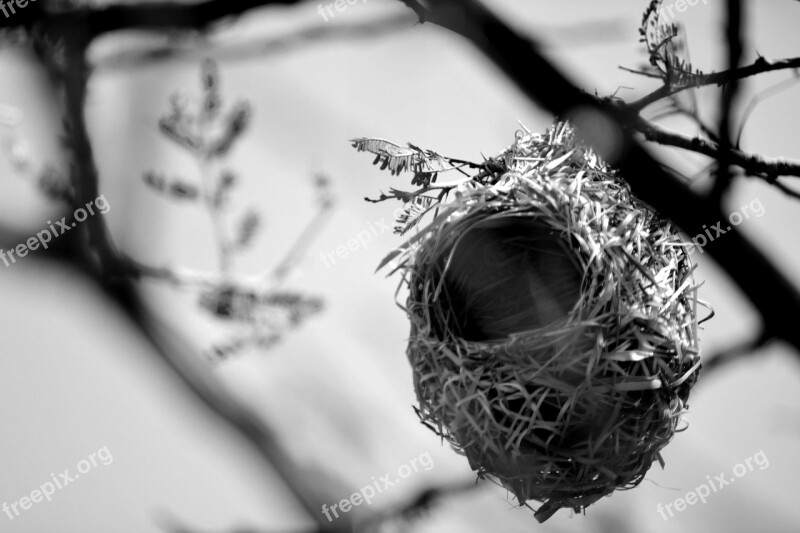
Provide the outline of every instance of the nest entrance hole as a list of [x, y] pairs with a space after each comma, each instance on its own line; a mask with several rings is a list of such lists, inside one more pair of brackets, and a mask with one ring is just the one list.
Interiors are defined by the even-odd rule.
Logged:
[[[574, 253], [558, 235], [533, 217], [513, 217], [509, 216], [479, 223], [468, 229], [456, 244], [445, 274], [440, 304], [447, 310], [447, 328], [463, 339], [477, 342], [506, 339], [510, 335], [541, 328], [564, 319], [579, 300], [582, 278]], [[441, 254], [439, 271], [443, 271], [450, 250]]]

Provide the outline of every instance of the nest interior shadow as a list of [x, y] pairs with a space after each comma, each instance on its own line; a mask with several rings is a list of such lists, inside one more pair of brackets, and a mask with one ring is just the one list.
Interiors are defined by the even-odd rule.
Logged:
[[462, 236], [450, 255], [440, 259], [441, 271], [445, 272], [442, 305], [453, 312], [448, 317], [447, 327], [463, 338], [472, 341], [500, 340], [509, 336], [549, 325], [565, 317], [579, 300], [582, 275], [573, 251], [545, 225], [530, 217], [518, 217], [501, 219], [477, 224]]

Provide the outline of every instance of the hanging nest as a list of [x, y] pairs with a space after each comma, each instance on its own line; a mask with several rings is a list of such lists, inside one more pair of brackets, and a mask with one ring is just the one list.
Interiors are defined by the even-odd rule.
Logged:
[[521, 505], [530, 500], [543, 502], [535, 516], [542, 522], [563, 506], [579, 511], [615, 490], [638, 486], [659, 454], [675, 433], [700, 367], [697, 339], [697, 298], [687, 246], [673, 226], [632, 195], [627, 185], [590, 148], [578, 142], [568, 124], [557, 123], [544, 135], [520, 132], [514, 145], [485, 164], [483, 175], [460, 184], [449, 201], [425, 203], [427, 210], [438, 209], [431, 223], [388, 259], [396, 259], [409, 290], [406, 309], [412, 325], [406, 354], [412, 366], [420, 419], [467, 458], [479, 477], [496, 481], [514, 494]]

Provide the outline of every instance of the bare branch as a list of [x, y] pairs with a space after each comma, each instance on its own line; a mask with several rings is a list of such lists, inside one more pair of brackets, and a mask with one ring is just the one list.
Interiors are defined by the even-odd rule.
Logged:
[[[698, 137], [691, 137], [675, 132], [666, 129], [637, 116], [633, 120], [633, 128], [643, 134], [646, 139], [664, 145], [677, 147], [705, 155], [718, 160], [722, 157], [723, 149], [719, 143]], [[800, 176], [800, 162], [781, 159], [768, 159], [756, 154], [750, 154], [734, 148], [729, 148], [726, 152], [730, 162], [742, 168], [749, 174], [774, 177], [781, 176]]]
[[[767, 72], [792, 69], [800, 69], [800, 57], [770, 61], [763, 57], [759, 57], [753, 64], [743, 67], [717, 72], [699, 75], [692, 75], [688, 80], [670, 85], [666, 85], [633, 102], [629, 103], [628, 107], [635, 111], [639, 111], [651, 104], [664, 98], [691, 88], [713, 85], [724, 85], [733, 81]], [[624, 69], [638, 74], [640, 72]]]

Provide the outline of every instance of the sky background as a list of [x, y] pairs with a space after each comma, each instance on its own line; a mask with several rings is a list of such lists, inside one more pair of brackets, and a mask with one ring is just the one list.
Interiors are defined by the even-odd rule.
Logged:
[[[529, 102], [467, 43], [437, 27], [415, 25], [410, 17], [408, 29], [375, 38], [316, 42], [278, 53], [220, 59], [223, 99], [250, 101], [255, 112], [250, 130], [231, 153], [227, 163], [243, 177], [232, 198], [234, 209], [257, 208], [266, 222], [252, 249], [235, 261], [236, 272], [247, 276], [275, 265], [314, 214], [313, 174], [323, 172], [331, 178], [338, 205], [287, 285], [325, 298], [327, 308], [267, 353], [253, 350], [215, 370], [239, 398], [259, 411], [274, 426], [291, 456], [340, 499], [428, 452], [434, 463], [374, 499], [373, 508], [395, 505], [428, 484], [474, 479], [465, 459], [453, 453], [417, 421], [410, 369], [404, 353], [409, 323], [393, 302], [398, 280], [373, 273], [379, 260], [403, 240], [387, 232], [331, 266], [319, 257], [380, 222], [390, 223], [396, 204], [367, 204], [363, 198], [409, 182], [381, 172], [347, 142], [362, 135], [412, 143], [453, 157], [476, 160], [511, 145], [520, 121], [534, 131], [547, 129], [552, 117]], [[300, 531], [310, 523], [273, 474], [260, 467], [249, 449], [191, 400], [116, 309], [87, 280], [38, 254], [0, 271], [0, 402], [5, 405], [0, 453], [0, 503], [15, 501], [105, 446], [114, 457], [13, 520], [0, 513], [0, 532], [159, 531], [173, 519], [205, 533], [252, 525], [270, 531]], [[530, 510], [515, 508], [505, 490], [492, 485], [448, 501], [419, 525], [419, 531], [456, 532], [490, 531], [607, 532], [794, 531], [800, 526], [800, 507], [796, 506], [800, 423], [800, 366], [795, 351], [775, 344], [751, 359], [702, 376], [690, 399], [689, 428], [662, 451], [667, 468], [653, 467], [640, 487], [602, 499], [582, 517], [563, 509], [543, 525], [536, 524]], [[105, 216], [117, 245], [141, 262], [209, 270], [216, 265], [207, 213], [193, 205], [166, 201], [145, 187], [140, 176], [150, 169], [197, 180], [192, 160], [158, 133], [157, 123], [174, 91], [199, 96], [199, 66], [204, 55], [215, 56], [213, 45], [186, 58], [138, 65], [120, 61], [120, 53], [156, 46], [165, 39], [138, 31], [105, 37], [90, 50], [94, 65], [86, 113], [101, 175], [101, 189], [112, 209]], [[639, 66], [645, 59], [637, 31], [646, 1], [537, 2], [502, 0], [488, 4], [517, 28], [542, 40], [547, 54], [583, 89], [632, 101], [654, 87], [651, 82], [618, 69]], [[0, 102], [21, 108], [26, 117], [14, 133], [27, 138], [35, 165], [58, 161], [59, 118], [40, 72], [23, 51], [0, 50]], [[759, 181], [738, 181], [730, 198], [729, 211], [757, 202], [764, 210], [740, 225], [795, 283], [800, 283], [799, 211], [795, 202]], [[289, 35], [301, 28], [350, 24], [406, 12], [399, 2], [366, 0], [323, 22], [314, 2], [255, 11], [220, 32], [215, 41], [228, 44], [260, 37]], [[758, 327], [757, 318], [733, 285], [706, 255], [696, 255], [702, 297], [717, 312], [700, 333], [704, 356], [747, 339]], [[798, 84], [761, 103], [749, 120], [741, 147], [767, 156], [800, 159], [800, 88]], [[746, 59], [796, 57], [800, 48], [800, 4], [790, 0], [748, 2]], [[0, 157], [0, 235], [6, 248], [43, 229], [56, 210]], [[197, 311], [195, 296], [147, 282], [142, 288], [156, 318], [183, 330], [199, 348], [224, 338], [228, 330]], [[692, 63], [706, 72], [723, 67], [721, 0], [708, 0], [678, 15], [687, 28]], [[760, 452], [770, 462], [665, 522], [655, 507], [671, 501]], [[658, 149], [656, 154], [683, 170], [699, 169], [703, 160], [685, 152]], [[742, 91], [749, 96], [791, 76], [784, 72], [748, 80]], [[717, 91], [703, 88], [696, 95], [712, 120]], [[667, 127], [687, 128], [681, 121], [663, 121]]]

